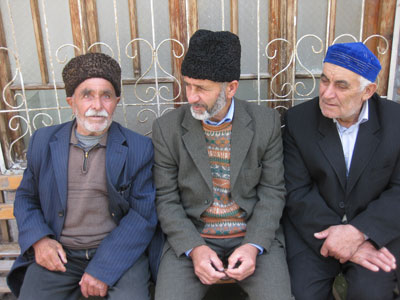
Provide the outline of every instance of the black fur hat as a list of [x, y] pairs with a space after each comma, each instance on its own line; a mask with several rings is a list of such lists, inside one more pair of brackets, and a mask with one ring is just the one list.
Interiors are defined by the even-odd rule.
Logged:
[[74, 93], [75, 90], [78, 85], [87, 79], [92, 78], [103, 78], [109, 81], [113, 85], [117, 97], [120, 97], [121, 87], [121, 69], [117, 61], [105, 54], [101, 53], [88, 53], [83, 55], [77, 56], [70, 60], [64, 68], [62, 74], [67, 97], [71, 97]]
[[241, 48], [240, 41], [238, 36], [228, 31], [214, 32], [202, 29], [195, 32], [191, 38], [190, 41], [188, 50], [182, 63], [181, 70], [182, 75], [185, 76], [196, 79], [206, 79], [217, 82], [230, 82], [234, 80], [239, 80], [240, 76], [240, 70]]

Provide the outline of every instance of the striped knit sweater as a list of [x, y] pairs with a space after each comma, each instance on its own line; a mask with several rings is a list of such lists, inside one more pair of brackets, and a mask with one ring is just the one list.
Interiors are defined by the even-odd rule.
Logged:
[[230, 188], [230, 167], [231, 139], [232, 123], [228, 122], [218, 126], [211, 126], [203, 123], [203, 128], [205, 135], [208, 153], [212, 176], [213, 190], [213, 203], [206, 211], [202, 213], [201, 218], [205, 225], [201, 233], [203, 237], [214, 238], [222, 238], [243, 236], [246, 230], [245, 213], [231, 197]]

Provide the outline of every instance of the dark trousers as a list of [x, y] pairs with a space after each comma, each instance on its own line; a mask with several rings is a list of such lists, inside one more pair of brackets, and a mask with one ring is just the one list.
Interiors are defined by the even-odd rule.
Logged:
[[[289, 275], [285, 255], [284, 246], [275, 238], [268, 252], [265, 252], [257, 257], [256, 262], [256, 269], [254, 273], [242, 281], [238, 282], [240, 286], [248, 295], [248, 300], [288, 300], [292, 299], [290, 288]], [[193, 263], [191, 259], [185, 256], [178, 257], [170, 246], [166, 243], [166, 248], [162, 257], [158, 273], [155, 295], [155, 300], [201, 300], [204, 296], [210, 286], [202, 284], [194, 272]], [[215, 251], [222, 260], [226, 260], [233, 251], [242, 244], [243, 238], [232, 238], [230, 239], [205, 239], [208, 246]]]
[[395, 271], [387, 273], [383, 271], [375, 272], [370, 271], [356, 264], [349, 262], [341, 265], [338, 260], [331, 258], [324, 258], [309, 248], [288, 259], [289, 270], [291, 278], [292, 291], [296, 300], [325, 300], [334, 299], [332, 293], [332, 287], [335, 277], [342, 272], [348, 284], [347, 295], [347, 300], [385, 300], [394, 299], [393, 291], [396, 284], [396, 276]]
[[[85, 250], [71, 250], [65, 249], [67, 256], [66, 272], [52, 272], [34, 263], [28, 267], [20, 293], [19, 300], [59, 300], [66, 299], [64, 300], [84, 299], [80, 290], [79, 282], [96, 250], [95, 249]], [[109, 287], [107, 296], [104, 299], [117, 300], [136, 300], [150, 300], [149, 287], [150, 274], [147, 256], [142, 255], [131, 268], [126, 271], [113, 287]], [[99, 297], [92, 297], [92, 299], [103, 299]]]

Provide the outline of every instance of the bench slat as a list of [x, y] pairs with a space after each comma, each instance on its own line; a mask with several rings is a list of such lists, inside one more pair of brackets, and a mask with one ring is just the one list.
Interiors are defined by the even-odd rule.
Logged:
[[18, 187], [22, 179], [22, 175], [0, 175], [0, 190], [16, 190]]
[[14, 262], [14, 260], [0, 260], [0, 272], [7, 272], [7, 274], [10, 270]]
[[9, 293], [11, 292], [7, 285], [6, 280], [6, 278], [4, 277], [0, 277], [0, 293]]
[[8, 203], [6, 204], [0, 204], [0, 220], [8, 220], [13, 219], [15, 218], [13, 212], [13, 204], [8, 204]]
[[0, 245], [0, 257], [15, 257], [19, 256], [20, 252], [20, 248], [18, 244], [16, 243], [3, 243], [1, 244]]

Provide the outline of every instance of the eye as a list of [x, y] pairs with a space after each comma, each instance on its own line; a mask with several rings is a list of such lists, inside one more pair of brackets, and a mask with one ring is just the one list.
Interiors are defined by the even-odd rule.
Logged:
[[348, 89], [348, 85], [344, 84], [339, 84], [338, 83], [337, 88], [343, 90]]
[[327, 83], [330, 81], [325, 77], [324, 76], [320, 78], [320, 81], [323, 83]]

